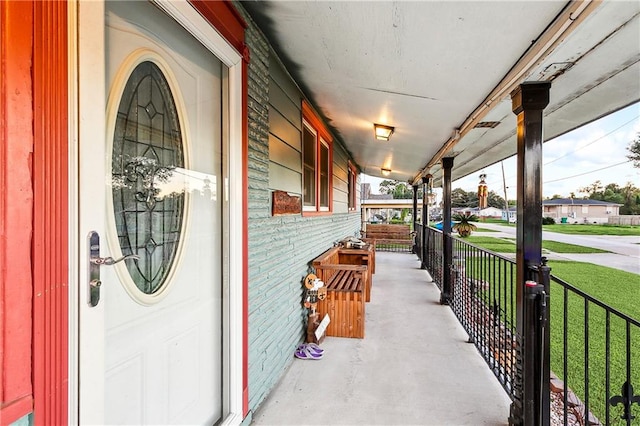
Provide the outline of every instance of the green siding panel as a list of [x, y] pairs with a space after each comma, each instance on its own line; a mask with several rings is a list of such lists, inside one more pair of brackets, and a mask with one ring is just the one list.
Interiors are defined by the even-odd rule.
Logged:
[[301, 151], [301, 131], [299, 130], [293, 125], [279, 112], [272, 107], [269, 107], [269, 132], [299, 151]]
[[248, 91], [249, 104], [248, 199], [248, 256], [249, 304], [248, 308], [249, 340], [249, 409], [254, 413], [280, 379], [293, 360], [293, 350], [304, 338], [306, 311], [302, 305], [303, 286], [302, 281], [305, 275], [310, 272], [309, 262], [332, 246], [332, 242], [357, 233], [360, 229], [360, 213], [347, 213], [345, 186], [348, 154], [338, 144], [334, 144], [334, 215], [306, 217], [301, 215], [271, 216], [270, 209], [271, 189], [280, 189], [295, 193], [301, 193], [301, 138], [299, 113], [301, 94], [296, 84], [285, 71], [258, 27], [244, 11], [240, 2], [233, 2], [248, 24], [245, 37], [250, 53]]
[[291, 192], [300, 195], [302, 192], [302, 181], [301, 174], [297, 172], [272, 162], [269, 167], [269, 185], [270, 189]]
[[302, 172], [302, 165], [301, 152], [297, 150], [275, 136], [271, 134], [269, 137], [269, 153], [270, 161], [288, 168], [301, 174]]
[[342, 180], [338, 179], [334, 176], [333, 182], [333, 186], [334, 194], [336, 191], [344, 193], [347, 193], [348, 189], [348, 185], [347, 182]]
[[296, 102], [292, 101], [290, 97], [288, 97], [280, 86], [271, 79], [269, 90], [269, 102], [272, 108], [274, 108], [299, 130], [302, 130], [301, 101], [300, 97]]
[[282, 66], [280, 61], [272, 50], [270, 61], [270, 77], [277, 85], [281, 87], [284, 93], [290, 98], [292, 102], [300, 104], [302, 99], [302, 94], [292, 79]]

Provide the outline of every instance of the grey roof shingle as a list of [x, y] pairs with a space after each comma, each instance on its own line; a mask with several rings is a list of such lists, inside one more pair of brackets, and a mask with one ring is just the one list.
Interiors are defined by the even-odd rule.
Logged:
[[596, 205], [609, 206], [614, 205], [621, 206], [622, 204], [597, 200], [589, 199], [585, 199], [557, 198], [550, 200], [543, 200], [543, 205], [547, 206], [562, 205]]

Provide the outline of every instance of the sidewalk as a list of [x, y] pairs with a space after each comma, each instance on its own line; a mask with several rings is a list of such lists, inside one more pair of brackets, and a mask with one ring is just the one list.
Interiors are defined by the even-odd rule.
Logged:
[[439, 292], [426, 271], [419, 269], [419, 260], [412, 254], [378, 252], [370, 302], [366, 307], [365, 339], [327, 337], [322, 345], [326, 352], [321, 360], [294, 360], [286, 374], [253, 416], [253, 425], [507, 425], [510, 400], [472, 344], [466, 343], [468, 338], [449, 307], [439, 305]]
[[[591, 263], [618, 269], [640, 275], [640, 236], [620, 236], [563, 234], [555, 232], [543, 231], [543, 240], [554, 241], [596, 248], [609, 251], [609, 253], [553, 253], [546, 251], [542, 254], [550, 260], [568, 260]], [[516, 238], [516, 227], [498, 224], [481, 222], [477, 226], [498, 232], [477, 232], [473, 234], [497, 238]], [[508, 257], [515, 258], [515, 254], [502, 254]], [[580, 226], [578, 225], [566, 225], [570, 226]]]

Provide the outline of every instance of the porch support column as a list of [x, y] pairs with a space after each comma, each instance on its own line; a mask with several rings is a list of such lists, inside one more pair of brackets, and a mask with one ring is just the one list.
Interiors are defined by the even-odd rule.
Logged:
[[[412, 215], [413, 225], [412, 229], [415, 233], [417, 229], [417, 219], [418, 219], [417, 215], [418, 211], [417, 207], [418, 191], [418, 185], [412, 185], [413, 193], [413, 210]], [[413, 252], [417, 254], [417, 243], [416, 245], [415, 240], [414, 238]]]
[[[516, 327], [520, 342], [519, 352], [521, 385], [518, 393], [522, 400], [516, 399], [513, 404], [510, 422], [514, 424], [533, 425], [549, 425], [549, 355], [548, 339], [541, 336], [542, 330], [548, 331], [548, 327], [543, 327], [548, 318], [539, 319], [536, 307], [537, 297], [532, 293], [533, 287], [525, 285], [526, 280], [537, 280], [537, 275], [530, 273], [530, 268], [542, 265], [542, 157], [543, 129], [543, 109], [548, 105], [551, 82], [525, 82], [512, 92], [512, 110], [517, 116], [517, 193], [516, 312]], [[546, 295], [550, 290], [545, 287]]]
[[[422, 177], [423, 198], [422, 207], [422, 221], [423, 225], [422, 230], [422, 251], [421, 255], [422, 265], [422, 269], [428, 269], [429, 264], [428, 259], [428, 249], [429, 245], [428, 238], [429, 233], [428, 232], [429, 218], [428, 205], [427, 194], [430, 183], [431, 176], [430, 174], [425, 177]], [[429, 273], [432, 274], [432, 271]]]
[[451, 294], [451, 270], [453, 254], [451, 235], [451, 172], [453, 165], [454, 157], [447, 157], [442, 159], [443, 173], [443, 201], [444, 205], [443, 210], [443, 260], [442, 289], [440, 303], [444, 305], [449, 305]]

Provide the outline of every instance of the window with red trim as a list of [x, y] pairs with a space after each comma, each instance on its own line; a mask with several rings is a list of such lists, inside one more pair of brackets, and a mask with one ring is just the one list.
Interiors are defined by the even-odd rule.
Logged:
[[355, 166], [349, 161], [348, 168], [348, 211], [355, 211], [356, 209], [357, 173]]
[[303, 128], [302, 147], [303, 169], [303, 211], [308, 213], [315, 212], [331, 212], [332, 208], [332, 139], [308, 105], [303, 102]]

